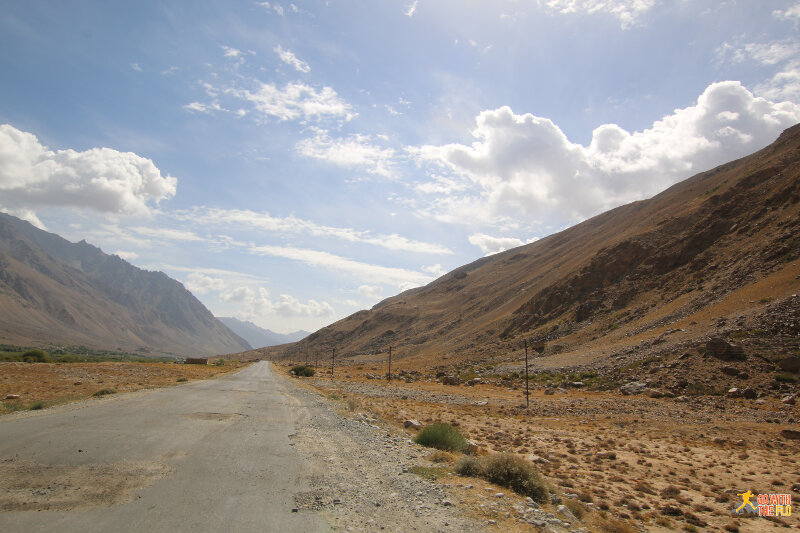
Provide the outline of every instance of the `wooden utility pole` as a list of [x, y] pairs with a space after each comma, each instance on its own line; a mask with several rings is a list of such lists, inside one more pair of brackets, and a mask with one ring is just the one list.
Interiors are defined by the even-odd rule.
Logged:
[[526, 406], [527, 409], [529, 406], [529, 385], [528, 362], [528, 346], [527, 339], [524, 339], [525, 363], [525, 386]]
[[334, 375], [335, 363], [335, 348], [336, 347], [332, 348], [332, 354], [331, 373], [331, 377], [335, 376]]
[[387, 377], [388, 381], [391, 381], [391, 362], [392, 348], [393, 347], [389, 346], [388, 359], [388, 373]]

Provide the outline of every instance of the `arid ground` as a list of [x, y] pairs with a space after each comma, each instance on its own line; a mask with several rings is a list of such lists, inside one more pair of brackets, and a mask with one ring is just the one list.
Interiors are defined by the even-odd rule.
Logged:
[[[86, 399], [98, 394], [105, 395], [109, 391], [122, 392], [161, 387], [194, 380], [211, 378], [234, 370], [237, 366], [193, 365], [166, 363], [120, 363], [114, 362], [92, 363], [25, 363], [9, 362], [0, 364], [0, 414], [29, 409], [38, 409], [64, 403]], [[18, 395], [19, 399], [4, 399], [9, 395]]]
[[[410, 383], [374, 378], [386, 375], [386, 364], [362, 364], [336, 368], [333, 380], [329, 368], [320, 368], [316, 378], [296, 378], [370, 416], [400, 428], [407, 419], [425, 424], [440, 420], [457, 426], [486, 452], [512, 452], [533, 461], [570, 511], [591, 531], [727, 531], [760, 532], [800, 526], [797, 516], [770, 519], [731, 517], [730, 509], [742, 503], [741, 492], [798, 494], [800, 489], [799, 442], [782, 436], [782, 430], [796, 427], [798, 408], [771, 397], [755, 400], [708, 396], [664, 398], [570, 389], [555, 389], [555, 394], [545, 394], [541, 387], [533, 391], [526, 409], [523, 390], [486, 384], [450, 386], [423, 379]], [[494, 521], [498, 530], [538, 531], [525, 519], [527, 510], [523, 499], [474, 479], [448, 475], [446, 467], [439, 478], [459, 493], [460, 500], [486, 521]], [[494, 497], [498, 491], [506, 493], [502, 498]], [[406, 429], [411, 438], [415, 430]]]

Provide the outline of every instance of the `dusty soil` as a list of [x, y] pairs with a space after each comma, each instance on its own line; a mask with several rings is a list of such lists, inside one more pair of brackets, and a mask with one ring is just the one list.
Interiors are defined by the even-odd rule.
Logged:
[[[186, 381], [212, 378], [237, 369], [235, 365], [218, 366], [210, 365], [189, 365], [169, 363], [32, 363], [0, 362], [0, 414], [21, 410], [45, 407], [90, 398], [100, 390], [111, 389], [117, 392], [123, 392], [174, 385]], [[19, 399], [4, 400], [8, 394], [19, 395]]]
[[97, 465], [46, 465], [12, 459], [0, 461], [0, 512], [33, 510], [42, 511], [84, 510], [101, 505], [115, 505], [135, 498], [135, 491], [148, 486], [158, 479], [170, 474], [172, 470], [168, 465], [158, 462], [121, 463]]
[[[401, 429], [404, 420], [415, 419], [423, 423], [442, 421], [456, 425], [486, 452], [514, 452], [536, 463], [555, 493], [578, 515], [570, 527], [598, 531], [663, 531], [684, 530], [761, 532], [800, 526], [796, 516], [775, 519], [731, 517], [730, 510], [741, 501], [741, 492], [800, 494], [799, 442], [782, 438], [781, 429], [800, 429], [795, 421], [800, 419], [798, 408], [771, 397], [751, 400], [704, 396], [677, 399], [622, 395], [618, 393], [569, 390], [546, 396], [540, 389], [532, 394], [529, 408], [525, 409], [523, 392], [493, 385], [448, 386], [422, 380], [411, 383], [365, 379], [374, 369], [365, 365], [337, 368], [334, 380], [324, 371], [320, 377], [303, 379], [326, 394], [333, 395], [375, 418]], [[460, 502], [492, 530], [539, 531], [542, 520], [532, 516], [524, 501], [499, 487], [493, 487], [474, 479], [442, 474], [439, 479], [455, 491]], [[555, 503], [543, 509], [564, 519]], [[494, 496], [497, 491], [506, 494], [502, 499]], [[412, 438], [413, 430], [404, 430]]]

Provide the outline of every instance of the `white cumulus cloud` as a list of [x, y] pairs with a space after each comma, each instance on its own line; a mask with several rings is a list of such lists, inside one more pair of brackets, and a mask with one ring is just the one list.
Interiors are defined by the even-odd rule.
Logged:
[[332, 316], [335, 312], [332, 306], [326, 302], [321, 302], [311, 299], [304, 303], [291, 295], [283, 294], [279, 295], [277, 299], [272, 299], [268, 291], [264, 288], [252, 289], [246, 286], [241, 286], [224, 292], [219, 296], [222, 301], [239, 304], [245, 311], [238, 315], [252, 319], [265, 315], [280, 315], [286, 317], [325, 317]]
[[283, 62], [291, 66], [300, 72], [307, 73], [311, 71], [310, 67], [307, 62], [300, 60], [292, 51], [283, 49], [281, 46], [276, 46], [274, 50]]
[[0, 125], [0, 203], [4, 209], [14, 212], [34, 212], [38, 207], [53, 206], [85, 208], [107, 213], [143, 215], [151, 212], [151, 204], [174, 196], [178, 180], [170, 175], [164, 176], [151, 160], [130, 152], [121, 152], [107, 148], [94, 148], [83, 151], [67, 150], [52, 150], [41, 144], [35, 135], [21, 131], [8, 124]]
[[655, 4], [655, 0], [539, 0], [539, 4], [549, 11], [565, 15], [570, 14], [586, 14], [605, 13], [615, 17], [619, 20], [621, 27], [625, 29], [635, 24], [641, 16], [652, 8]]
[[512, 237], [496, 237], [481, 233], [476, 233], [468, 237], [470, 244], [478, 247], [486, 255], [490, 255], [501, 252], [506, 250], [536, 241], [539, 238], [533, 238], [526, 241]]
[[[566, 220], [581, 219], [618, 205], [650, 196], [691, 175], [755, 151], [774, 141], [782, 130], [800, 121], [800, 105], [790, 102], [777, 103], [755, 96], [737, 81], [713, 83], [699, 97], [696, 105], [680, 109], [656, 122], [649, 129], [631, 133], [614, 124], [605, 124], [595, 129], [588, 147], [570, 142], [560, 128], [548, 119], [529, 114], [517, 115], [508, 107], [484, 111], [476, 119], [475, 142], [470, 145], [454, 144], [407, 148], [420, 162], [433, 164], [435, 177], [446, 169], [470, 189], [441, 195], [428, 195], [427, 214], [451, 221], [471, 221], [481, 217], [497, 221], [512, 216], [534, 217], [554, 213]], [[427, 190], [435, 191], [440, 177]]]
[[357, 134], [342, 138], [332, 138], [326, 130], [316, 129], [316, 136], [299, 141], [295, 147], [298, 153], [304, 156], [322, 160], [347, 168], [363, 168], [367, 173], [388, 177], [393, 177], [393, 159], [396, 152], [390, 148], [382, 148], [372, 142], [371, 136]]
[[776, 18], [794, 22], [796, 25], [800, 20], [800, 2], [798, 2], [784, 10], [774, 10], [772, 13]]
[[326, 86], [319, 90], [302, 83], [295, 82], [287, 84], [281, 88], [272, 83], [260, 83], [258, 89], [254, 91], [244, 89], [232, 88], [226, 89], [225, 93], [250, 103], [256, 112], [265, 118], [276, 118], [281, 121], [301, 119], [308, 120], [313, 118], [320, 119], [324, 117], [336, 117], [350, 120], [356, 116], [352, 111], [352, 106], [339, 97], [335, 90]]
[[358, 287], [358, 292], [360, 295], [370, 299], [379, 299], [382, 295], [383, 291], [382, 287], [378, 286], [370, 285], [362, 285]]
[[189, 275], [185, 284], [186, 288], [193, 293], [201, 295], [213, 291], [222, 291], [227, 286], [224, 280], [220, 278], [208, 276], [199, 272], [192, 272]]

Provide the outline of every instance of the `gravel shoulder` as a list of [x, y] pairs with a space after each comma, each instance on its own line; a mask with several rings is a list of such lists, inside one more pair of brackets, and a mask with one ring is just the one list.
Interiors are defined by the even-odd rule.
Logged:
[[304, 469], [304, 480], [312, 488], [295, 496], [299, 512], [318, 512], [324, 515], [334, 531], [380, 531], [399, 532], [414, 531], [437, 532], [460, 531], [484, 531], [485, 522], [469, 516], [460, 507], [458, 498], [443, 484], [428, 480], [412, 472], [415, 467], [432, 467], [424, 458], [431, 451], [411, 442], [405, 433], [359, 413], [358, 409], [351, 411], [301, 384], [287, 378], [278, 378], [279, 388], [287, 399], [296, 421], [297, 432], [290, 437], [296, 449], [308, 459]]

